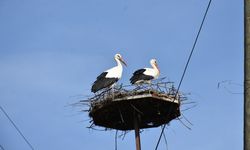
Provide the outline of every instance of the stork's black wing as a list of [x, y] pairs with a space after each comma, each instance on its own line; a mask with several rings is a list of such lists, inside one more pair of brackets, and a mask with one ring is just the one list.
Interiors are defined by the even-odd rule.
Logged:
[[140, 80], [144, 81], [147, 81], [152, 79], [155, 77], [143, 74], [146, 70], [147, 69], [140, 69], [134, 72], [132, 77], [130, 79], [130, 83], [132, 84], [134, 84], [138, 81], [142, 81]]
[[118, 78], [106, 78], [106, 76], [108, 72], [104, 72], [98, 76], [96, 80], [93, 84], [91, 89], [92, 90], [90, 91], [95, 93], [100, 90], [106, 88], [110, 87], [112, 85], [118, 81]]

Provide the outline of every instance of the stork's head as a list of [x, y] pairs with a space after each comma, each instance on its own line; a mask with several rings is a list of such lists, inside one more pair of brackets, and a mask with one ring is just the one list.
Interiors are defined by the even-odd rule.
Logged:
[[116, 54], [115, 57], [115, 59], [121, 62], [122, 62], [126, 67], [127, 65], [123, 59], [121, 55], [122, 54]]
[[152, 59], [151, 58], [150, 63], [152, 66], [154, 68], [158, 70], [159, 73], [160, 71], [160, 70], [157, 63], [156, 59]]

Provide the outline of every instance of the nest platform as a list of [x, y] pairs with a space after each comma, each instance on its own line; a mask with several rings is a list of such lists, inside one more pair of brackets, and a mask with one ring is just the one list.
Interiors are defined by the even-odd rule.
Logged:
[[157, 127], [163, 124], [167, 124], [172, 120], [180, 116], [180, 100], [175, 96], [170, 94], [164, 93], [154, 90], [145, 90], [137, 92], [126, 92], [117, 91], [102, 95], [101, 100], [93, 100], [89, 111], [89, 115], [92, 119], [95, 125], [100, 126], [107, 128], [126, 131], [127, 130], [134, 130], [134, 119], [136, 115], [138, 122], [138, 126], [140, 129], [147, 128]]

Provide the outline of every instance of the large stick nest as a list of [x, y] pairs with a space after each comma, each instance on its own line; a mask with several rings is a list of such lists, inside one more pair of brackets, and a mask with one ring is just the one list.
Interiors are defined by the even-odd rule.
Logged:
[[180, 116], [180, 106], [182, 99], [186, 98], [179, 93], [181, 92], [177, 92], [172, 82], [164, 82], [160, 81], [160, 82], [149, 84], [145, 84], [138, 86], [123, 86], [121, 85], [114, 88], [103, 91], [90, 98], [87, 100], [80, 102], [89, 104], [89, 110], [88, 108], [89, 116], [92, 121], [90, 128], [94, 128], [94, 126], [99, 126], [103, 127], [107, 129], [114, 129], [121, 130], [125, 131], [134, 129], [134, 120], [135, 114], [139, 119], [139, 128], [146, 128], [157, 127], [163, 124], [169, 123], [172, 120]]

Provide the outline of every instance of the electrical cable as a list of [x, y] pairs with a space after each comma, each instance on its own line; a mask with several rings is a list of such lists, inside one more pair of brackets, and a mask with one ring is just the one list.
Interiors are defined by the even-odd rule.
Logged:
[[[186, 64], [180, 81], [176, 92], [175, 97], [175, 99], [177, 95], [179, 91], [179, 90], [184, 78], [187, 69], [192, 56], [197, 42], [201, 31], [205, 20], [209, 9], [210, 7], [210, 3], [211, 5], [212, 0], [209, 0], [209, 3], [208, 4], [204, 15], [200, 26], [197, 34], [192, 48]], [[162, 129], [158, 140], [156, 145], [155, 150], [157, 150], [162, 136], [166, 126], [166, 124], [165, 124]]]
[[8, 119], [18, 132], [25, 141], [29, 147], [33, 150], [34, 150], [33, 146], [31, 144], [24, 135], [21, 131], [16, 125], [14, 122], [3, 108], [1, 105], [0, 108], [5, 115]]

